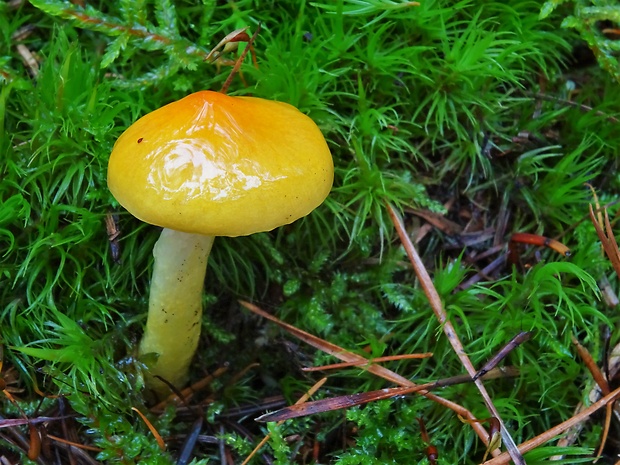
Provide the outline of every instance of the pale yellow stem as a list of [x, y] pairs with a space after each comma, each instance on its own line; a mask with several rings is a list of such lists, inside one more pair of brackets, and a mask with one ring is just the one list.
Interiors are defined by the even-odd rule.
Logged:
[[157, 375], [165, 379], [177, 387], [181, 387], [187, 380], [190, 362], [197, 348], [201, 327], [202, 305], [202, 294], [208, 258], [214, 240], [214, 236], [205, 236], [164, 229], [154, 248], [154, 266], [149, 299], [149, 309], [145, 332], [139, 348], [140, 355], [154, 353], [158, 355], [156, 363], [150, 367], [149, 376], [146, 381], [148, 386], [161, 394], [169, 390], [163, 383], [152, 376]]

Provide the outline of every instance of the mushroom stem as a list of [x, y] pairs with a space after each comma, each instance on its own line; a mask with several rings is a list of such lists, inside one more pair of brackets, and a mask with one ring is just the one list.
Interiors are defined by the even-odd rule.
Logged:
[[177, 387], [182, 386], [187, 380], [190, 363], [197, 347], [201, 328], [202, 304], [202, 293], [208, 258], [215, 237], [181, 232], [164, 228], [154, 248], [154, 266], [149, 299], [149, 309], [145, 332], [139, 348], [140, 355], [152, 353], [158, 354], [157, 360], [150, 370], [147, 384], [160, 394], [165, 393], [168, 387], [153, 376], [158, 375]]

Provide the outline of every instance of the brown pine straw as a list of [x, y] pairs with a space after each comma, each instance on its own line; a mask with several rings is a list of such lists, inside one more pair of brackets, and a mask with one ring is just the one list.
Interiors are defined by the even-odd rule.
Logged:
[[[429, 358], [434, 355], [430, 353], [422, 353], [398, 355], [375, 357], [368, 362], [374, 364], [384, 362], [416, 359]], [[340, 363], [319, 366], [305, 367], [301, 368], [301, 371], [308, 372], [321, 371], [354, 367], [354, 366], [363, 367], [360, 363], [354, 362], [344, 362]]]
[[[254, 420], [258, 422], [265, 422], [280, 421], [330, 411], [362, 405], [371, 402], [403, 396], [461, 383], [472, 382], [472, 378], [467, 375], [460, 375], [429, 382], [411, 387], [396, 387], [326, 398], [297, 405], [293, 405], [271, 412], [262, 415]], [[511, 367], [500, 369], [494, 369], [484, 375], [484, 380], [500, 377], [516, 376], [519, 371]], [[488, 420], [470, 420], [462, 418], [462, 421], [469, 424], [486, 422]], [[490, 430], [489, 438], [494, 437]], [[499, 424], [495, 431], [499, 431]], [[497, 445], [491, 449], [496, 449]]]
[[[477, 372], [465, 351], [452, 324], [448, 319], [439, 295], [424, 265], [411, 240], [399, 215], [390, 203], [386, 203], [387, 209], [405, 250], [436, 317], [455, 352], [469, 375], [474, 379]], [[474, 383], [482, 396], [489, 411], [493, 417], [497, 418], [501, 426], [502, 439], [514, 463], [518, 465], [525, 465], [525, 461], [508, 431], [483, 384], [480, 379], [475, 379]], [[497, 449], [492, 452], [494, 456], [499, 454], [499, 450]]]
[[46, 434], [46, 437], [60, 443], [73, 447], [80, 449], [96, 452], [102, 452], [103, 449], [94, 446], [86, 445], [67, 440], [50, 434]]
[[[525, 453], [545, 443], [575, 425], [588, 419], [594, 413], [601, 408], [615, 401], [620, 395], [620, 387], [576, 415], [548, 430], [542, 434], [525, 442], [518, 446], [519, 452]], [[511, 458], [507, 452], [502, 454], [484, 463], [483, 465], [498, 465], [507, 464]]]
[[155, 438], [161, 450], [164, 451], [166, 450], [166, 445], [163, 439], [157, 430], [148, 419], [140, 410], [135, 407], [132, 407], [131, 410], [135, 411], [139, 415], [150, 431]]
[[[296, 401], [294, 405], [299, 405], [304, 403], [327, 381], [327, 377], [323, 377], [318, 381], [301, 397]], [[268, 433], [255, 447], [252, 451], [242, 463], [241, 465], [246, 465], [252, 458], [264, 445], [271, 437], [271, 433]], [[279, 421], [276, 425], [281, 425], [285, 421]]]
[[620, 249], [616, 241], [606, 208], [603, 209], [604, 218], [601, 218], [601, 209], [597, 207], [598, 222], [593, 209], [592, 205], [589, 205], [589, 211], [590, 217], [601, 242], [603, 248], [607, 256], [612, 264], [617, 275], [620, 277]]
[[[598, 366], [589, 352], [573, 335], [571, 338], [573, 343], [575, 346], [580, 357], [590, 372], [594, 380], [600, 389], [603, 395], [608, 395], [611, 390], [608, 382], [605, 376]], [[609, 433], [611, 422], [612, 411], [613, 403], [609, 403], [606, 408], [606, 416], [599, 448], [596, 454], [596, 457], [601, 456], [606, 443]]]
[[[297, 328], [280, 320], [274, 316], [264, 311], [252, 303], [240, 300], [239, 302], [242, 306], [256, 314], [275, 323], [296, 337], [308, 344], [343, 361], [363, 365], [365, 370], [375, 375], [392, 382], [402, 387], [406, 387], [413, 388], [419, 385], [398, 374], [387, 368], [380, 365], [371, 364], [371, 360], [343, 348]], [[456, 403], [434, 394], [426, 390], [422, 390], [417, 393], [453, 411], [459, 415], [470, 420], [475, 420], [476, 418], [469, 410]], [[471, 425], [483, 443], [488, 447], [489, 439], [489, 434], [478, 422]]]

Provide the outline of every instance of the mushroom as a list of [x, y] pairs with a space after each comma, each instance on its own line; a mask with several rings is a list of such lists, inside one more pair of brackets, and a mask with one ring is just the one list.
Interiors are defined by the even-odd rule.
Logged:
[[108, 187], [119, 203], [140, 220], [164, 228], [154, 248], [154, 264], [145, 332], [139, 348], [139, 354], [157, 353], [157, 360], [150, 368], [146, 383], [161, 394], [167, 389], [154, 375], [158, 375], [178, 388], [187, 381], [190, 362], [197, 347], [201, 328], [202, 292], [208, 258], [215, 236], [240, 236], [267, 231], [292, 222], [308, 214], [323, 202], [331, 188], [333, 180], [333, 161], [325, 140], [317, 126], [311, 119], [289, 104], [252, 97], [233, 97], [210, 91], [200, 91], [145, 115], [127, 129], [115, 143], [108, 165]]

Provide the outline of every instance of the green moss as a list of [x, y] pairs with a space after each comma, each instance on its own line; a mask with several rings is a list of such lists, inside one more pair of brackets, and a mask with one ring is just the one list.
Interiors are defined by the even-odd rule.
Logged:
[[[213, 385], [218, 403], [205, 407], [205, 435], [222, 435], [240, 461], [267, 430], [273, 433], [268, 452], [279, 463], [298, 462], [316, 437], [321, 446], [319, 461], [343, 464], [398, 463], [427, 460], [415, 417], [423, 416], [443, 463], [477, 463], [485, 447], [454, 414], [424, 398], [412, 396], [289, 422], [262, 430], [247, 419], [239, 420], [254, 437], [248, 440], [222, 420], [222, 413], [283, 391], [291, 403], [318, 378], [299, 371], [299, 365], [334, 362], [239, 309], [237, 298], [254, 300], [296, 326], [349, 349], [376, 356], [433, 351], [431, 360], [390, 362], [389, 368], [416, 381], [432, 380], [464, 373], [410, 270], [384, 206], [388, 201], [405, 214], [407, 226], [414, 234], [424, 222], [410, 212], [422, 209], [446, 216], [466, 233], [490, 234], [485, 241], [466, 243], [467, 235], [434, 228], [418, 246], [473, 364], [479, 367], [519, 331], [533, 331], [533, 338], [510, 353], [504, 363], [521, 367], [518, 378], [485, 383], [518, 443], [571, 416], [576, 404], [585, 399], [589, 376], [571, 346], [574, 334], [601, 360], [605, 328], [611, 328], [613, 344], [618, 340], [617, 311], [602, 304], [597, 283], [605, 276], [618, 286], [586, 215], [593, 185], [602, 202], [614, 202], [618, 191], [617, 69], [614, 41], [603, 39], [593, 20], [616, 18], [617, 6], [594, 11], [588, 2], [550, 2], [424, 1], [419, 4], [381, 0], [324, 2], [284, 1], [189, 2], [143, 1], [81, 7], [59, 0], [35, 0], [16, 9], [6, 3], [0, 7], [0, 326], [6, 366], [15, 366], [25, 391], [19, 404], [36, 417], [35, 384], [50, 394], [62, 394], [77, 413], [81, 441], [102, 449], [97, 460], [110, 463], [173, 463], [194, 419], [183, 408], [148, 417], [170, 444], [169, 452], [160, 454], [156, 441], [131, 408], [147, 409], [141, 386], [146, 361], [134, 358], [142, 329], [156, 228], [139, 222], [120, 207], [106, 187], [107, 159], [117, 136], [141, 115], [200, 88], [220, 89], [230, 67], [203, 61], [209, 50], [235, 28], [263, 26], [257, 41], [258, 69], [247, 60], [228, 92], [291, 102], [313, 118], [327, 137], [336, 166], [335, 188], [326, 202], [308, 217], [285, 228], [247, 238], [218, 238], [209, 264], [203, 338], [195, 363], [194, 381], [226, 362], [230, 371]], [[520, 250], [520, 263], [501, 266], [479, 283], [463, 288], [463, 283], [489, 262], [476, 257], [496, 244], [505, 244], [514, 231], [560, 237], [573, 251], [570, 259], [533, 247]], [[356, 367], [334, 372], [319, 397], [383, 388], [383, 382]], [[589, 432], [567, 449], [548, 447], [529, 453], [527, 463], [542, 463], [554, 454], [568, 453], [572, 464], [597, 445], [598, 435]], [[473, 385], [441, 389], [440, 395], [465, 405], [482, 418], [488, 416]], [[603, 66], [582, 67], [572, 61], [571, 47], [584, 38]], [[219, 455], [215, 445], [200, 443], [193, 452], [199, 464]], [[105, 219], [117, 221], [119, 256], [113, 256]], [[28, 67], [16, 47], [19, 42], [41, 63], [38, 72]], [[233, 375], [257, 360], [262, 365], [236, 379]], [[20, 28], [33, 25], [26, 38], [13, 36]]]

